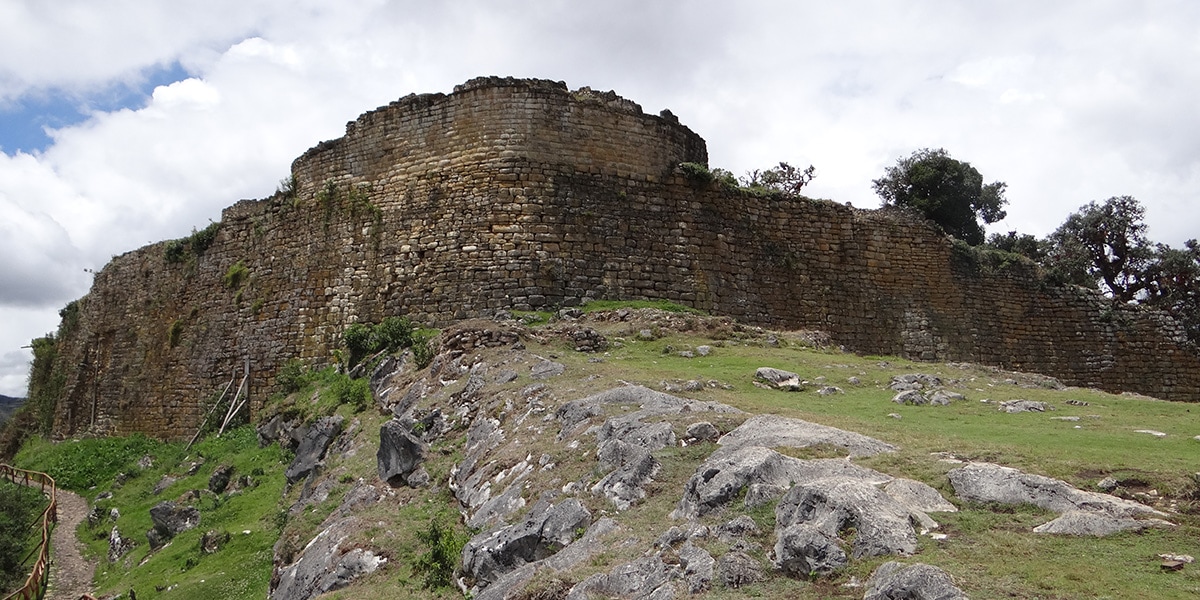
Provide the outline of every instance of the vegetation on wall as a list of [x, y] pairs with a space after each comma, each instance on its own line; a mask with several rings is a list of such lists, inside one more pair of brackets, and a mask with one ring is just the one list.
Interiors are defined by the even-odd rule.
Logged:
[[984, 231], [979, 222], [993, 223], [1006, 217], [1003, 207], [1007, 202], [1004, 193], [1006, 184], [999, 181], [984, 185], [981, 173], [969, 163], [953, 159], [945, 149], [920, 149], [908, 157], [900, 158], [894, 166], [887, 168], [883, 177], [873, 181], [874, 189], [885, 205], [912, 209], [941, 226], [947, 233], [973, 246], [982, 244], [985, 240]]
[[168, 241], [164, 247], [164, 258], [169, 263], [180, 263], [196, 257], [202, 256], [213, 243], [221, 227], [221, 222], [214, 222], [201, 230], [193, 229], [191, 235], [187, 237]]
[[811, 182], [815, 177], [815, 168], [811, 165], [804, 169], [799, 169], [785, 162], [781, 162], [775, 167], [760, 170], [756, 169], [747, 173], [744, 177], [738, 178], [730, 171], [719, 168], [710, 169], [704, 164], [689, 162], [679, 163], [678, 167], [688, 182], [697, 187], [706, 187], [715, 182], [727, 189], [736, 190], [756, 196], [775, 196], [796, 197], [800, 195], [802, 188]]

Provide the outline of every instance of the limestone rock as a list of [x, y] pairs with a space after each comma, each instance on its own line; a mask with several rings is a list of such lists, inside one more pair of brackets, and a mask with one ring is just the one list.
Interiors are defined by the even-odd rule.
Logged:
[[289, 483], [294, 483], [308, 476], [321, 462], [329, 446], [341, 431], [343, 419], [340, 415], [318, 418], [312, 425], [306, 428], [298, 447], [294, 459], [285, 472], [285, 477]]
[[701, 421], [688, 426], [686, 433], [687, 439], [697, 442], [716, 442], [720, 436], [719, 430], [711, 423], [707, 421]]
[[1138, 519], [1127, 517], [1118, 517], [1086, 511], [1067, 511], [1057, 518], [1032, 529], [1036, 533], [1101, 537], [1124, 531], [1140, 531], [1150, 528], [1173, 527], [1173, 523], [1160, 519]]
[[673, 590], [669, 593], [662, 588], [670, 585], [666, 566], [658, 556], [649, 556], [617, 567], [608, 572], [591, 576], [573, 587], [567, 595], [565, 600], [585, 600], [596, 597], [640, 599], [661, 598], [674, 598]]
[[374, 551], [360, 547], [343, 544], [353, 531], [363, 525], [354, 517], [336, 520], [309, 542], [292, 564], [282, 567], [277, 567], [268, 596], [269, 600], [310, 600], [328, 592], [344, 588], [355, 579], [373, 572], [386, 562], [386, 558], [376, 555]]
[[136, 546], [136, 542], [132, 539], [123, 537], [115, 525], [110, 532], [109, 541], [109, 550], [107, 556], [109, 562], [116, 562], [127, 554], [132, 548]]
[[999, 403], [998, 410], [1007, 413], [1033, 412], [1045, 412], [1047, 408], [1046, 404], [1042, 402], [1018, 399]]
[[485, 587], [505, 574], [526, 564], [547, 558], [569, 544], [574, 540], [576, 531], [591, 524], [591, 514], [577, 499], [569, 498], [553, 506], [544, 500], [537, 502], [522, 522], [477, 535], [465, 544], [462, 556], [462, 569], [464, 574], [474, 579], [480, 587]]
[[751, 417], [740, 426], [729, 432], [719, 440], [723, 452], [747, 446], [778, 447], [788, 447], [801, 448], [817, 444], [829, 444], [847, 449], [851, 456], [866, 456], [895, 451], [895, 446], [864, 435], [796, 419], [764, 414]]
[[[200, 513], [195, 507], [178, 505], [174, 502], [162, 502], [151, 508], [149, 512], [153, 527], [147, 534], [152, 546], [156, 548], [179, 533], [196, 527], [200, 521]], [[157, 534], [152, 536], [151, 533]]]
[[222, 531], [210, 530], [203, 534], [200, 541], [200, 549], [202, 554], [214, 554], [220, 550], [231, 538], [230, 533]]
[[784, 529], [796, 524], [808, 524], [831, 538], [836, 538], [840, 532], [852, 527], [857, 531], [852, 544], [854, 559], [892, 554], [909, 555], [917, 550], [917, 538], [910, 521], [911, 510], [867, 481], [844, 477], [831, 477], [798, 483], [779, 501], [775, 511], [777, 529]]
[[955, 585], [953, 579], [939, 568], [921, 563], [906, 566], [896, 562], [888, 562], [878, 567], [866, 583], [866, 592], [862, 600], [968, 600], [967, 596]]
[[380, 442], [377, 454], [377, 468], [380, 479], [395, 487], [419, 482], [410, 481], [412, 475], [418, 470], [427, 455], [425, 445], [418, 439], [396, 418], [384, 423], [380, 429]]
[[219, 494], [225, 491], [229, 484], [235, 470], [233, 465], [221, 465], [215, 469], [208, 481], [208, 489], [214, 493]]
[[799, 391], [803, 389], [803, 385], [798, 374], [783, 370], [769, 367], [761, 367], [756, 370], [755, 379], [762, 381], [775, 388], [787, 391]]
[[561, 375], [565, 372], [565, 366], [561, 363], [551, 361], [543, 360], [531, 367], [531, 377], [534, 379], [545, 379]]
[[838, 476], [860, 479], [873, 484], [881, 484], [890, 481], [892, 477], [854, 464], [844, 459], [827, 459], [803, 460], [785, 456], [769, 449], [758, 446], [747, 446], [728, 452], [717, 452], [699, 466], [685, 486], [682, 498], [671, 516], [677, 519], [689, 519], [702, 516], [722, 507], [739, 495], [743, 489], [756, 484], [786, 489], [794, 483]]
[[689, 594], [698, 594], [709, 589], [713, 578], [716, 561], [707, 551], [686, 541], [680, 549], [678, 555], [684, 578], [687, 584]]
[[765, 577], [761, 564], [751, 556], [742, 551], [732, 551], [722, 556], [718, 562], [718, 568], [719, 578], [725, 587], [736, 589], [744, 586], [762, 581]]
[[801, 523], [787, 526], [780, 531], [774, 548], [775, 566], [790, 576], [806, 578], [813, 574], [826, 575], [846, 565], [848, 560], [837, 539], [828, 535], [813, 525]]
[[1078, 510], [1118, 517], [1133, 517], [1141, 515], [1166, 516], [1151, 507], [1105, 494], [1080, 490], [1060, 480], [1037, 475], [1027, 474], [1015, 469], [989, 463], [970, 463], [963, 467], [951, 470], [947, 475], [958, 496], [965, 500], [977, 502], [996, 502], [1004, 504], [1017, 504], [1028, 503], [1059, 513]]

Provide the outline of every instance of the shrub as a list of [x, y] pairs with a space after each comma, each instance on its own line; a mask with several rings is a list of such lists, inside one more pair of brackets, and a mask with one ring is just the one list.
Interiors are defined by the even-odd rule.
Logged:
[[36, 522], [39, 512], [44, 509], [46, 502], [38, 489], [15, 485], [3, 480], [0, 484], [0, 590], [11, 589], [24, 578], [25, 573], [21, 560], [26, 554], [27, 542], [35, 531], [29, 524]]
[[239, 289], [245, 283], [249, 276], [249, 271], [244, 262], [239, 260], [238, 262], [230, 266], [223, 279], [225, 286], [230, 289]]
[[429, 548], [415, 560], [412, 567], [415, 574], [423, 576], [424, 588], [435, 589], [451, 586], [453, 582], [453, 578], [463, 547], [467, 540], [466, 536], [455, 531], [453, 527], [444, 523], [440, 517], [431, 520], [428, 530], [416, 532], [417, 538]]
[[310, 373], [304, 363], [298, 359], [290, 359], [281, 367], [276, 377], [277, 382], [280, 386], [285, 394], [297, 392], [311, 381]]
[[369, 406], [372, 400], [372, 394], [367, 379], [353, 379], [346, 375], [341, 375], [332, 384], [332, 391], [338, 404], [348, 404], [357, 412], [361, 412]]

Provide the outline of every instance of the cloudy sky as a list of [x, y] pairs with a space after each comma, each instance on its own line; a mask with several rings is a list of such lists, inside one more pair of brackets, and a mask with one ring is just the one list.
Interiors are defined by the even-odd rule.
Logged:
[[242, 199], [270, 195], [294, 158], [321, 140], [338, 137], [358, 114], [410, 93], [443, 92], [477, 75], [538, 77], [620, 93], [654, 114], [667, 107], [708, 142], [711, 164], [739, 173], [783, 161], [818, 169], [808, 194], [866, 207], [878, 206], [870, 183], [898, 158], [922, 147], [941, 147], [978, 168], [986, 179], [1008, 182], [1009, 218], [990, 229], [1046, 235], [1082, 204], [1118, 195], [1134, 195], [1146, 206], [1151, 239], [1177, 245], [1200, 234], [1200, 109], [1200, 2], [1072, 1], [617, 1], [161, 0], [0, 0], [0, 395], [25, 394], [30, 340], [56, 329], [58, 309], [87, 291], [92, 275], [113, 256], [158, 240], [180, 237], [219, 218], [221, 209]]

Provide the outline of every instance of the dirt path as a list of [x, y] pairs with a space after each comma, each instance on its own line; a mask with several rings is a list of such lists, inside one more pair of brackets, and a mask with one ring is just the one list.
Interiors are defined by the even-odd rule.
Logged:
[[88, 509], [87, 502], [77, 494], [58, 489], [58, 522], [52, 534], [51, 563], [48, 592], [45, 597], [48, 600], [77, 600], [81, 595], [92, 592], [92, 579], [96, 565], [83, 557], [83, 544], [76, 539], [75, 532], [77, 527], [86, 517]]

